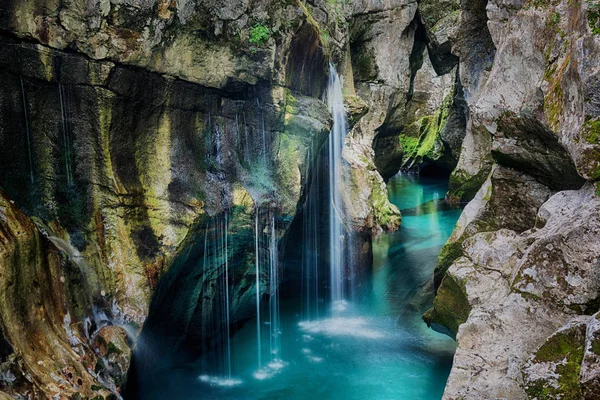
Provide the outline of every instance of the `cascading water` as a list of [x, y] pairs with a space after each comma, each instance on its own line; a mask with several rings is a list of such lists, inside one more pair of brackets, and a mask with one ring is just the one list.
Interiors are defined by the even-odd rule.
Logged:
[[34, 182], [33, 163], [31, 147], [31, 143], [29, 123], [29, 119], [27, 103], [27, 98], [24, 86], [23, 76], [20, 76], [21, 93], [22, 97], [24, 117], [26, 132], [26, 137], [27, 141], [29, 164], [30, 174], [30, 178], [32, 185]]
[[[302, 316], [304, 320], [309, 321], [315, 318], [319, 318], [319, 298], [320, 294], [319, 285], [319, 254], [320, 242], [319, 238], [320, 228], [319, 224], [320, 220], [321, 204], [319, 196], [319, 189], [321, 185], [321, 179], [320, 174], [315, 173], [312, 179], [307, 197], [303, 207], [302, 214], [303, 227], [302, 236], [303, 240], [302, 253], [302, 278], [301, 282], [302, 288], [301, 292], [302, 300]], [[306, 175], [309, 176], [309, 171], [306, 171]], [[312, 154], [308, 156], [312, 158]]]
[[270, 283], [269, 293], [270, 329], [270, 352], [272, 361], [279, 360], [281, 347], [280, 340], [280, 319], [279, 296], [279, 292], [278, 288], [279, 284], [279, 267], [276, 235], [275, 226], [275, 219], [273, 215], [271, 219], [270, 234], [270, 243], [269, 247], [270, 253], [270, 271], [269, 275]]
[[63, 135], [64, 156], [65, 160], [65, 165], [67, 184], [70, 187], [73, 183], [73, 179], [71, 161], [71, 141], [70, 137], [69, 114], [68, 112], [66, 95], [63, 84], [59, 83], [58, 86], [59, 97], [61, 112], [61, 127]]
[[327, 91], [327, 103], [333, 118], [333, 125], [329, 141], [329, 202], [330, 206], [329, 219], [329, 239], [331, 300], [334, 311], [343, 308], [344, 294], [344, 233], [341, 220], [342, 206], [342, 182], [343, 178], [342, 169], [342, 152], [347, 129], [346, 121], [347, 119], [343, 100], [342, 83], [333, 64], [330, 64], [330, 73]]
[[262, 348], [261, 321], [260, 304], [261, 296], [260, 273], [260, 256], [259, 223], [259, 210], [257, 207], [255, 215], [255, 228], [254, 232], [255, 236], [255, 263], [256, 283], [255, 281], [256, 289], [256, 319], [257, 341], [257, 361], [259, 370], [262, 366]]
[[[241, 381], [232, 378], [232, 355], [231, 328], [232, 312], [230, 290], [234, 285], [231, 278], [230, 267], [230, 236], [229, 214], [225, 212], [208, 223], [205, 230], [202, 280], [215, 273], [220, 277], [216, 286], [218, 303], [215, 309], [216, 313], [213, 315], [210, 308], [206, 310], [215, 318], [214, 324], [220, 327], [217, 339], [220, 352], [211, 360], [211, 365], [203, 367], [203, 374], [198, 378], [202, 381], [220, 385], [232, 385], [237, 384]], [[220, 366], [217, 377], [209, 374], [216, 372], [213, 365]], [[205, 334], [203, 325], [202, 338]]]
[[[190, 302], [162, 310], [149, 327], [162, 334], [161, 325], [173, 313], [182, 308], [185, 340], [167, 369], [159, 365], [141, 381], [140, 391], [151, 385], [149, 399], [168, 398], [187, 400], [198, 396], [231, 400], [245, 400], [249, 398], [330, 399], [401, 398], [440, 399], [452, 359], [455, 343], [428, 330], [421, 320], [421, 290], [433, 272], [439, 249], [450, 234], [459, 213], [441, 210], [411, 219], [411, 210], [405, 210], [405, 226], [416, 228], [386, 235], [374, 250], [375, 264], [371, 274], [354, 274], [351, 246], [343, 213], [345, 163], [342, 156], [347, 130], [340, 78], [332, 65], [326, 99], [334, 121], [328, 144], [322, 147], [312, 142], [308, 159], [322, 166], [301, 171], [309, 182], [301, 215], [292, 222], [284, 242], [277, 235], [287, 223], [271, 200], [272, 184], [276, 147], [269, 144], [271, 136], [257, 101], [259, 119], [250, 119], [247, 127], [244, 114], [236, 115], [233, 129], [217, 117], [210, 120], [207, 141], [213, 176], [218, 179], [227, 166], [232, 142], [240, 155], [249, 155], [241, 167], [247, 168], [253, 186], [248, 187], [255, 203], [251, 220], [247, 220], [249, 210], [245, 207], [240, 220], [237, 206], [207, 220], [203, 238], [194, 242], [193, 250], [174, 266], [177, 276], [185, 276], [184, 285], [197, 278], [199, 284], [190, 283]], [[412, 192], [398, 206], [421, 208], [429, 200]], [[190, 362], [186, 357], [187, 347], [202, 352], [201, 357]], [[432, 235], [438, 220], [449, 225], [442, 235]], [[442, 184], [431, 189], [433, 198], [442, 197], [447, 188]], [[229, 194], [225, 188], [223, 209], [231, 204]], [[164, 343], [179, 343], [180, 339], [168, 336]], [[362, 260], [357, 258], [357, 267], [369, 267]], [[253, 315], [257, 319], [244, 325]], [[167, 355], [171, 347], [162, 346]]]

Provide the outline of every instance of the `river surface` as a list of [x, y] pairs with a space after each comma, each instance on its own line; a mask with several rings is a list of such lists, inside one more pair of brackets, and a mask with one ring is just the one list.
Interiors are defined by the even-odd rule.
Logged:
[[[432, 275], [440, 249], [451, 233], [461, 210], [446, 208], [442, 200], [447, 189], [447, 181], [418, 177], [414, 175], [400, 174], [390, 180], [388, 187], [390, 200], [402, 210], [403, 224], [398, 232], [380, 235], [374, 242], [374, 263], [372, 272], [365, 276], [353, 296], [353, 300], [339, 305], [339, 312], [332, 313], [323, 312], [323, 317], [302, 318], [299, 301], [283, 298], [280, 305], [281, 341], [279, 353], [263, 356], [258, 367], [256, 321], [250, 321], [232, 337], [232, 351], [231, 377], [212, 374], [204, 361], [172, 373], [170, 377], [157, 383], [154, 393], [169, 393], [168, 398], [180, 399], [359, 400], [395, 400], [440, 399], [451, 367], [455, 346], [454, 341], [427, 328], [420, 316], [431, 305]], [[261, 349], [270, 349], [269, 337], [263, 335]], [[263, 331], [270, 328], [265, 324]]]

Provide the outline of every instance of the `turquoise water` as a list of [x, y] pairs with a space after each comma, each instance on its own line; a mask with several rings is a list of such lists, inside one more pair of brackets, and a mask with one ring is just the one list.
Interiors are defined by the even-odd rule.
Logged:
[[[356, 290], [352, 301], [345, 304], [344, 310], [331, 317], [331, 313], [324, 313], [324, 318], [305, 321], [299, 316], [301, 305], [294, 299], [281, 300], [281, 353], [264, 359], [259, 369], [257, 356], [256, 321], [250, 321], [232, 337], [232, 375], [228, 379], [210, 373], [205, 361], [170, 372], [168, 379], [154, 383], [155, 387], [147, 389], [159, 398], [203, 399], [380, 400], [440, 399], [451, 367], [455, 345], [454, 341], [427, 328], [420, 316], [431, 304], [432, 274], [441, 247], [449, 237], [461, 211], [445, 208], [443, 200], [448, 182], [409, 175], [397, 175], [388, 185], [390, 200], [403, 211], [403, 224], [399, 232], [381, 235], [374, 242], [374, 263], [372, 273], [366, 275]], [[268, 338], [264, 339], [261, 348], [269, 348]]]

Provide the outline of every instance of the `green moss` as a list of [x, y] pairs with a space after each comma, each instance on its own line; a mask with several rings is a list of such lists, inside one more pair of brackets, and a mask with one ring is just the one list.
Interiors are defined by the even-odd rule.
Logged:
[[122, 354], [122, 351], [116, 347], [114, 343], [113, 342], [109, 342], [107, 346], [107, 356], [113, 354], [119, 355]]
[[588, 4], [589, 9], [588, 16], [588, 23], [592, 34], [596, 35], [600, 35], [600, 3], [591, 1], [592, 0], [585, 0]]
[[581, 135], [583, 139], [592, 144], [599, 144], [600, 136], [600, 120], [596, 118], [597, 119], [591, 119], [587, 118], [582, 128], [582, 133]]
[[478, 191], [486, 180], [491, 171], [491, 165], [484, 165], [476, 175], [469, 175], [466, 171], [460, 170], [455, 170], [450, 177], [449, 184], [449, 191], [447, 195], [448, 201], [453, 204], [457, 204], [463, 202], [467, 202], [473, 199]]
[[382, 189], [378, 182], [374, 182], [371, 194], [371, 202], [374, 212], [377, 224], [383, 228], [390, 231], [396, 229], [401, 225], [402, 217], [398, 211], [390, 202], [387, 195], [387, 192]]
[[582, 398], [581, 389], [579, 383], [579, 374], [584, 354], [585, 332], [585, 326], [577, 326], [552, 335], [546, 342], [536, 353], [533, 363], [551, 363], [555, 365], [554, 371], [558, 376], [555, 382], [551, 382], [545, 379], [536, 380], [526, 388], [527, 393], [532, 397], [538, 398], [540, 400], [561, 398], [564, 399], [577, 399]]
[[94, 370], [97, 373], [105, 369], [105, 365], [102, 359], [99, 358], [96, 363]]
[[403, 165], [417, 165], [425, 159], [434, 160], [440, 159], [443, 155], [444, 146], [440, 134], [444, 127], [451, 112], [451, 108], [453, 103], [454, 94], [450, 93], [446, 97], [440, 108], [432, 115], [425, 116], [405, 128], [399, 138], [403, 151]]
[[548, 118], [550, 127], [556, 132], [559, 129], [560, 119], [563, 113], [563, 99], [564, 95], [562, 85], [563, 77], [571, 61], [570, 57], [566, 57], [562, 64], [558, 67], [553, 64], [547, 67], [544, 78], [549, 84], [549, 88], [544, 100], [544, 110]]
[[298, 107], [299, 103], [296, 97], [295, 98], [291, 91], [292, 90], [286, 89], [285, 104], [285, 112], [293, 115], [297, 115], [298, 113]]
[[456, 260], [462, 256], [462, 244], [463, 240], [458, 240], [458, 241], [446, 243], [442, 248], [438, 259], [434, 274], [434, 280], [439, 284], [447, 270]]
[[[558, 333], [549, 338], [545, 344], [536, 352], [535, 361], [538, 362], [559, 362], [570, 355], [571, 352], [581, 347], [580, 338], [568, 331], [562, 333]], [[579, 350], [583, 351], [583, 347]]]
[[249, 43], [259, 46], [268, 41], [270, 37], [270, 30], [267, 26], [260, 24], [256, 24], [250, 29], [250, 34]]
[[471, 311], [471, 307], [468, 301], [465, 289], [462, 284], [458, 282], [450, 275], [445, 275], [436, 295], [433, 308], [422, 317], [429, 326], [435, 325], [439, 325], [449, 330], [454, 336], [457, 334], [459, 326], [467, 320]]
[[417, 154], [419, 146], [419, 138], [415, 137], [408, 136], [404, 134], [399, 135], [399, 140], [403, 151], [404, 157], [413, 157]]
[[597, 337], [593, 339], [591, 343], [591, 351], [596, 355], [600, 356], [600, 337]]
[[556, 12], [554, 12], [551, 17], [551, 24], [553, 25], [557, 25], [560, 23], [561, 19], [560, 14]]

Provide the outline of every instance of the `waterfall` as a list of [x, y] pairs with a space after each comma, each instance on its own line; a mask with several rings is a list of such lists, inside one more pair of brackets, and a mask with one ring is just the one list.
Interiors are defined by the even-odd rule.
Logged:
[[331, 134], [329, 138], [329, 202], [330, 206], [329, 221], [329, 239], [331, 298], [334, 309], [339, 306], [344, 299], [344, 276], [343, 272], [344, 266], [343, 228], [341, 219], [342, 205], [341, 185], [343, 177], [342, 172], [342, 151], [347, 129], [341, 81], [333, 65], [330, 63], [330, 73], [327, 91], [327, 103], [333, 118], [333, 125]]
[[225, 284], [225, 299], [226, 321], [226, 365], [227, 377], [231, 379], [231, 353], [230, 316], [230, 308], [229, 285], [229, 269], [228, 246], [228, 216], [226, 212], [225, 216], [224, 235], [224, 250], [225, 262], [224, 266], [225, 270], [224, 272]]
[[31, 144], [29, 122], [29, 118], [27, 106], [27, 100], [25, 91], [24, 86], [23, 78], [24, 77], [20, 76], [20, 81], [22, 98], [23, 106], [24, 118], [26, 131], [26, 135], [28, 151], [29, 163], [30, 174], [30, 178], [32, 185], [34, 182], [34, 178], [32, 157]]
[[260, 245], [259, 236], [259, 210], [257, 206], [255, 217], [255, 262], [256, 284], [256, 319], [257, 341], [257, 360], [259, 370], [262, 366], [262, 347], [261, 342], [262, 338], [261, 333], [261, 324], [260, 301], [261, 297], [260, 290], [260, 250], [259, 243]]
[[70, 130], [68, 121], [68, 117], [67, 102], [64, 87], [60, 82], [58, 85], [59, 97], [61, 112], [61, 123], [63, 138], [65, 165], [67, 185], [72, 187], [73, 181], [70, 150], [71, 146], [70, 139]]
[[272, 360], [278, 360], [280, 356], [280, 335], [281, 331], [280, 324], [279, 292], [278, 288], [279, 282], [279, 276], [278, 272], [279, 267], [277, 245], [277, 241], [275, 227], [275, 217], [272, 215], [270, 230], [271, 238], [269, 247], [270, 253], [270, 271], [269, 275], [270, 291], [269, 305], [270, 317], [270, 351]]
[[[234, 286], [230, 269], [230, 248], [229, 215], [227, 211], [207, 221], [203, 245], [204, 251], [202, 262], [202, 276], [197, 278], [205, 280], [215, 279], [215, 284], [203, 285], [201, 297], [208, 298], [214, 295], [215, 301], [215, 307], [211, 304], [202, 305], [203, 309], [202, 316], [208, 320], [202, 327], [201, 337], [203, 341], [210, 336], [211, 327], [217, 327], [219, 334], [215, 336], [215, 343], [218, 351], [211, 355], [212, 359], [208, 360], [211, 365], [219, 366], [218, 379], [232, 380], [232, 354], [231, 331], [232, 313], [230, 288]], [[203, 361], [203, 372], [216, 372], [217, 368], [213, 368], [209, 365], [206, 369]], [[204, 289], [208, 290], [207, 294]]]
[[[263, 230], [260, 223], [261, 215], [260, 210], [257, 206], [255, 218], [255, 253], [256, 290], [255, 294], [257, 319], [256, 324], [257, 350], [257, 358], [258, 368], [253, 375], [255, 379], [261, 380], [268, 379], [278, 374], [288, 364], [281, 359], [282, 348], [281, 341], [281, 327], [279, 295], [280, 269], [276, 223], [276, 214], [272, 209], [263, 213], [264, 221]], [[265, 317], [261, 319], [261, 277], [261, 270], [268, 274], [267, 292], [269, 296], [268, 304], [264, 304], [269, 310], [264, 310]], [[267, 348], [269, 352], [266, 360], [263, 365], [263, 348]], [[268, 332], [268, 344], [262, 345], [262, 340], [266, 338]], [[262, 335], [262, 325], [265, 325], [265, 336]]]
[[[304, 320], [308, 321], [319, 318], [319, 248], [320, 243], [319, 236], [320, 232], [319, 225], [321, 208], [320, 205], [319, 190], [321, 183], [320, 174], [314, 173], [308, 190], [308, 194], [302, 210], [303, 231], [302, 266], [302, 288], [301, 292], [302, 300], [302, 316]], [[307, 166], [306, 176], [309, 176], [308, 165]], [[308, 157], [312, 160], [312, 150]]]

